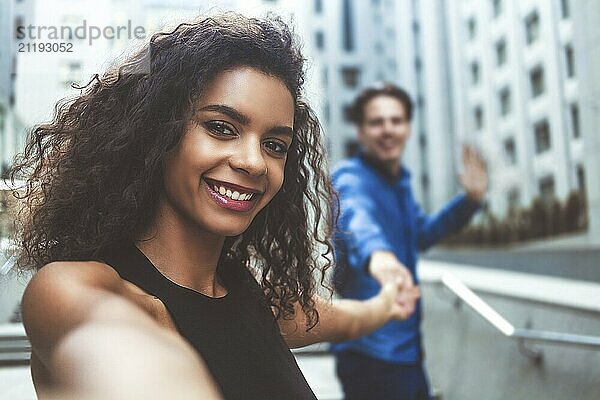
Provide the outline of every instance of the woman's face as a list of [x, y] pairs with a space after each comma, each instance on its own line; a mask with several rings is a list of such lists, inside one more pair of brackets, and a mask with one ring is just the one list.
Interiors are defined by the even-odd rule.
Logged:
[[287, 153], [293, 139], [294, 101], [288, 89], [282, 81], [249, 67], [241, 67], [219, 74], [198, 101], [195, 115], [187, 126], [179, 145], [168, 157], [165, 176], [165, 190], [166, 206], [172, 208], [177, 216], [194, 223], [203, 230], [226, 236], [238, 235], [246, 230], [259, 211], [268, 204], [282, 186]]

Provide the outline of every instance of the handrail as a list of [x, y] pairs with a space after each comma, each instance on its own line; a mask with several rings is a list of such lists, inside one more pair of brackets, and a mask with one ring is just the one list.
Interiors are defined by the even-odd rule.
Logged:
[[447, 287], [458, 297], [466, 303], [503, 334], [508, 337], [521, 340], [530, 340], [540, 342], [586, 347], [600, 350], [600, 337], [550, 331], [534, 330], [526, 328], [516, 328], [507, 320], [451, 273], [447, 272], [442, 275], [442, 282]]
[[23, 365], [25, 365], [29, 363], [31, 351], [31, 345], [26, 335], [24, 327], [21, 323], [7, 323], [5, 324], [0, 324], [0, 367]]
[[441, 278], [445, 272], [450, 272], [478, 293], [482, 293], [546, 305], [552, 307], [556, 307], [600, 315], [600, 282], [574, 280], [565, 278], [506, 270], [500, 267], [495, 269], [485, 268], [474, 265], [426, 260], [420, 260], [419, 266], [420, 283], [441, 283]]

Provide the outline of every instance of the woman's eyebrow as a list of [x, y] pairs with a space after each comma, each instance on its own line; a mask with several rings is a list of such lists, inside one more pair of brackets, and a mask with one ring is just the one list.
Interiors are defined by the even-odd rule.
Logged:
[[211, 104], [213, 105], [208, 105], [201, 108], [197, 111], [209, 111], [218, 112], [228, 116], [236, 121], [241, 124], [246, 125], [250, 123], [250, 118], [246, 115], [242, 113], [231, 107], [225, 105], [219, 104]]
[[291, 138], [293, 138], [294, 134], [292, 128], [288, 126], [278, 126], [269, 130], [269, 134], [274, 134], [280, 136], [287, 136]]

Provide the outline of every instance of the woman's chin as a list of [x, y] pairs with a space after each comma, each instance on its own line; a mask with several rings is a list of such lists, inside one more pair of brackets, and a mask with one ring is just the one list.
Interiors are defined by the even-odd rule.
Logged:
[[237, 224], [222, 224], [218, 226], [213, 226], [210, 230], [214, 233], [221, 236], [237, 236], [243, 233], [247, 229], [249, 225], [243, 224], [245, 225]]

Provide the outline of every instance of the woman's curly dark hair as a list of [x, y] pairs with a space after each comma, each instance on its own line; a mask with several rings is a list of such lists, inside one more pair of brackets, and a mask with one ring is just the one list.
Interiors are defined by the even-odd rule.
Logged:
[[257, 262], [262, 268], [259, 280], [277, 318], [289, 318], [294, 314], [293, 303], [298, 301], [307, 317], [307, 328], [318, 323], [318, 314], [312, 299], [318, 281], [324, 285], [325, 271], [331, 264], [331, 231], [335, 218], [329, 207], [335, 195], [328, 178], [320, 127], [314, 113], [301, 97], [304, 80], [304, 60], [293, 33], [280, 18], [252, 19], [231, 12], [180, 25], [171, 32], [154, 34], [147, 46], [120, 66], [91, 81], [77, 98], [58, 102], [52, 122], [32, 128], [23, 153], [18, 158], [11, 172], [13, 180], [19, 177], [26, 179], [25, 191], [14, 194], [25, 200], [17, 221], [17, 234], [19, 249], [17, 264], [21, 269], [38, 269], [52, 261], [96, 259], [104, 250], [133, 239], [152, 222], [162, 186], [166, 154], [177, 146], [194, 111], [194, 104], [218, 73], [242, 66], [255, 68], [284, 82], [295, 100], [294, 136], [285, 167], [285, 178], [282, 188], [241, 236], [226, 238], [222, 255], [249, 267]]

